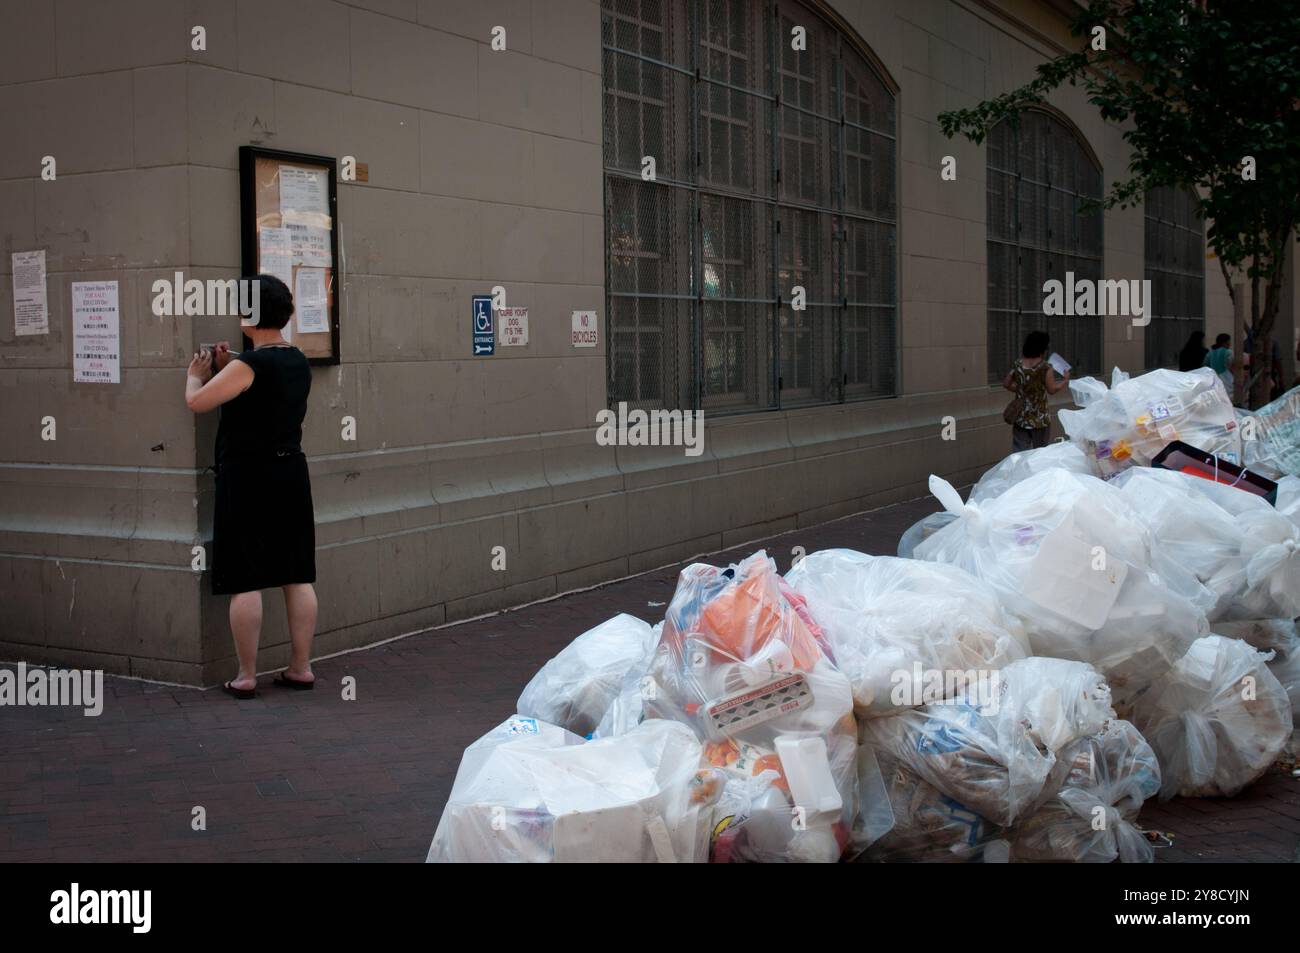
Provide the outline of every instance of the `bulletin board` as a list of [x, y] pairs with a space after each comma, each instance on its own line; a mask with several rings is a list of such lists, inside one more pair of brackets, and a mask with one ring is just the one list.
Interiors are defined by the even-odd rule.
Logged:
[[[295, 313], [283, 332], [285, 339], [303, 351], [312, 365], [340, 364], [339, 339], [337, 186], [335, 158], [247, 146], [240, 147], [241, 229], [241, 260], [243, 275], [272, 274], [284, 281], [294, 296]], [[245, 337], [244, 347], [252, 343]]]

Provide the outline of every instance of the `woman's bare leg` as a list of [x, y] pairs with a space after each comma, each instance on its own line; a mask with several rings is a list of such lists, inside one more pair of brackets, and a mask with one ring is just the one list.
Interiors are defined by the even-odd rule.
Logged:
[[289, 677], [302, 681], [314, 681], [310, 663], [310, 654], [317, 620], [318, 604], [312, 584], [290, 584], [282, 587], [284, 595], [291, 641], [291, 658], [286, 672]]
[[250, 689], [256, 686], [256, 662], [262, 619], [262, 601], [260, 592], [253, 591], [233, 595], [230, 602], [229, 619], [239, 663], [239, 674], [231, 683], [234, 688]]

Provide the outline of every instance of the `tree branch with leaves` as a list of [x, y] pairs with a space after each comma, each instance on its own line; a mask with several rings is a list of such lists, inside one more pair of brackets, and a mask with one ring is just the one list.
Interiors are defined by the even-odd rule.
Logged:
[[[1251, 407], [1268, 401], [1272, 383], [1272, 336], [1281, 302], [1288, 251], [1300, 219], [1300, 2], [1291, 0], [1093, 0], [1071, 26], [1080, 48], [1039, 65], [1032, 81], [973, 107], [945, 112], [937, 117], [945, 136], [963, 135], [978, 145], [999, 122], [1012, 121], [1065, 84], [1081, 87], [1104, 119], [1124, 125], [1122, 136], [1132, 151], [1126, 177], [1115, 180], [1099, 204], [1105, 208], [1134, 206], [1154, 187], [1175, 186], [1195, 192], [1200, 217], [1209, 223], [1205, 241], [1217, 256], [1234, 306], [1238, 300], [1235, 282], [1244, 278], [1251, 287]], [[1245, 398], [1238, 366], [1238, 399]], [[1240, 354], [1245, 343], [1238, 338], [1233, 344]]]

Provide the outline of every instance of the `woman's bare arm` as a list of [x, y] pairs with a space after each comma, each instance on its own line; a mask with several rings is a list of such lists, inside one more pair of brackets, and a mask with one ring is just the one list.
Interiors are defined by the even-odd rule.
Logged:
[[205, 383], [203, 382], [211, 368], [211, 355], [205, 351], [194, 357], [190, 366], [186, 384], [186, 404], [194, 413], [204, 413], [214, 409], [234, 398], [250, 387], [255, 376], [252, 368], [243, 360], [230, 360], [223, 369]]
[[1046, 389], [1049, 395], [1054, 395], [1067, 387], [1069, 379], [1069, 370], [1062, 377], [1058, 379], [1053, 369], [1049, 366], [1046, 372], [1046, 379], [1045, 383]]

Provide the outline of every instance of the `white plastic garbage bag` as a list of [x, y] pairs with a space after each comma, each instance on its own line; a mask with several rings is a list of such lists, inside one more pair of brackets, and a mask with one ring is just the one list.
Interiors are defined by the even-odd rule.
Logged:
[[[653, 678], [649, 673], [649, 667], [653, 659], [653, 652], [625, 673], [618, 691], [593, 734], [593, 738], [607, 738], [627, 733], [644, 719], [643, 695], [653, 691]], [[655, 630], [657, 636], [661, 627], [656, 625]]]
[[891, 802], [891, 794], [880, 763], [871, 744], [859, 744], [857, 751], [858, 799], [858, 812], [853, 824], [851, 853], [853, 858], [860, 858], [864, 852], [893, 829], [896, 821]]
[[1278, 480], [1278, 491], [1275, 506], [1276, 510], [1286, 516], [1294, 522], [1300, 525], [1300, 476], [1287, 475]]
[[1015, 861], [1047, 862], [1055, 861], [1108, 863], [1117, 859], [1126, 862], [1152, 862], [1155, 853], [1135, 823], [1142, 804], [1160, 790], [1161, 776], [1155, 752], [1132, 724], [1115, 719], [1102, 731], [1071, 743], [1058, 757], [1067, 770], [1061, 787], [1044, 805], [1015, 827], [1010, 834], [1012, 857]]
[[700, 770], [701, 745], [684, 725], [663, 721], [647, 722], [621, 737], [587, 742], [561, 728], [517, 715], [467, 748], [428, 854], [429, 862], [703, 862], [707, 860], [710, 807], [720, 794], [722, 780], [713, 772]]
[[1049, 469], [1064, 469], [1079, 473], [1092, 475], [1093, 471], [1088, 460], [1078, 445], [1069, 441], [1060, 441], [1043, 447], [1012, 453], [986, 472], [972, 488], [968, 502], [979, 503], [995, 498], [1011, 487], [1036, 474]]
[[1247, 587], [1246, 561], [1242, 555], [1243, 533], [1239, 521], [1193, 485], [1206, 482], [1194, 476], [1157, 468], [1134, 467], [1123, 472], [1112, 481], [1133, 509], [1140, 514], [1152, 532], [1155, 543], [1181, 567], [1191, 571], [1216, 599], [1207, 614], [1211, 620], [1223, 618], [1244, 595]]
[[897, 550], [898, 557], [907, 559], [913, 558], [915, 547], [956, 518], [953, 514], [944, 511], [940, 511], [926, 516], [916, 522], [905, 531], [900, 538]]
[[1289, 698], [1294, 721], [1300, 721], [1300, 638], [1295, 621], [1291, 619], [1255, 620], [1235, 622], [1221, 622], [1216, 624], [1217, 633], [1226, 637], [1243, 639], [1259, 651], [1273, 653], [1273, 658], [1266, 663], [1268, 668], [1278, 680]]
[[978, 861], [987, 847], [1002, 837], [1002, 830], [977, 812], [942, 792], [898, 760], [882, 752], [879, 756], [879, 769], [887, 796], [892, 823], [885, 833], [870, 844], [862, 859], [873, 861], [952, 862]]
[[629, 670], [646, 658], [657, 640], [657, 632], [647, 623], [629, 614], [619, 614], [579, 636], [539, 670], [523, 691], [517, 703], [518, 713], [551, 723], [581, 736], [590, 735], [615, 699]]
[[1079, 739], [1099, 733], [1116, 716], [1111, 703], [1111, 691], [1104, 677], [1094, 668], [1086, 663], [1043, 657], [1031, 657], [1010, 663], [997, 675], [1002, 685], [999, 702], [1009, 716], [1017, 720], [1040, 748], [1057, 752]]
[[[799, 776], [788, 753], [783, 753], [779, 768], [765, 768], [752, 775], [731, 771], [720, 771], [726, 778], [721, 797], [713, 808], [711, 860], [716, 863], [832, 863], [840, 859], [846, 848], [845, 834], [816, 811], [816, 795], [806, 791], [796, 794], [792, 781]], [[828, 763], [832, 777], [855, 769], [851, 763], [854, 752], [838, 744], [834, 750], [834, 763]], [[802, 805], [812, 801], [812, 811]]]
[[1182, 659], [1138, 702], [1133, 721], [1157, 753], [1162, 773], [1161, 799], [1175, 796], [1232, 796], [1258, 778], [1285, 747], [1293, 729], [1291, 706], [1284, 689], [1265, 664], [1269, 657], [1242, 641], [1213, 634], [1197, 640]]
[[1103, 394], [1098, 391], [1099, 382], [1087, 379], [1072, 383], [1071, 388], [1077, 399], [1084, 396], [1082, 410], [1060, 410], [1059, 417], [1066, 434], [1083, 450], [1098, 477], [1109, 477], [1132, 465], [1150, 466], [1152, 459], [1172, 441], [1179, 440], [1239, 465], [1243, 460], [1243, 443], [1231, 400], [1216, 374], [1207, 367], [1187, 372], [1159, 369], [1119, 382]]
[[1108, 687], [1099, 673], [1087, 664], [1058, 659], [1026, 658], [993, 672], [994, 689], [980, 698], [971, 697], [859, 723], [865, 753], [875, 752], [890, 802], [893, 824], [863, 821], [862, 828], [872, 828], [878, 842], [866, 854], [871, 859], [968, 860], [986, 856], [989, 844], [1005, 835], [1001, 829], [1030, 816], [1066, 782], [1072, 760], [1058, 761], [1057, 752], [1068, 751], [1080, 740], [1106, 730], [1115, 718]]
[[960, 566], [990, 586], [1008, 611], [1023, 622], [1034, 655], [1090, 662], [1110, 680], [1116, 709], [1126, 710], [1134, 697], [1180, 658], [1194, 639], [1209, 632], [1205, 613], [1215, 598], [1193, 575], [1155, 545], [1146, 524], [1117, 488], [1095, 478], [1060, 469], [1039, 472], [983, 504], [964, 504], [952, 486], [932, 475], [929, 485], [939, 501], [959, 518], [916, 548], [917, 558]]
[[1300, 614], [1300, 525], [1258, 495], [1239, 488], [1183, 473], [1155, 469], [1130, 472], [1115, 480], [1146, 519], [1158, 544], [1175, 557], [1174, 562], [1195, 572], [1215, 594], [1216, 602], [1209, 615], [1212, 622], [1222, 619], [1293, 618]]
[[[883, 767], [886, 761], [898, 762], [952, 800], [999, 826], [1007, 826], [1034, 809], [1056, 760], [1051, 752], [1041, 751], [1018, 721], [965, 702], [943, 702], [885, 717], [865, 720], [861, 724], [862, 739], [872, 746]], [[895, 803], [896, 820], [900, 811]]]
[[792, 588], [807, 599], [809, 608], [825, 635], [838, 667], [851, 681], [857, 716], [876, 717], [948, 697], [977, 672], [997, 669], [1028, 654], [1023, 627], [1005, 613], [989, 587], [956, 566], [890, 557], [877, 557], [846, 549], [831, 549], [805, 556], [785, 577]]
[[1300, 476], [1300, 387], [1295, 387], [1267, 405], [1246, 415], [1254, 418], [1249, 436], [1244, 442], [1245, 452], [1245, 465], [1250, 469], [1274, 479], [1287, 475]]
[[[762, 550], [728, 569], [694, 563], [681, 572], [640, 698], [646, 719], [671, 719], [690, 726], [704, 743], [705, 764], [720, 770], [731, 780], [749, 781], [771, 770], [777, 776], [764, 786], [745, 786], [745, 801], [758, 806], [730, 823], [714, 840], [715, 857], [726, 859], [836, 860], [848, 844], [856, 810], [856, 732], [849, 679], [836, 667], [831, 649], [805, 601], [777, 572], [775, 564]], [[790, 838], [792, 812], [799, 812], [806, 836]]]

